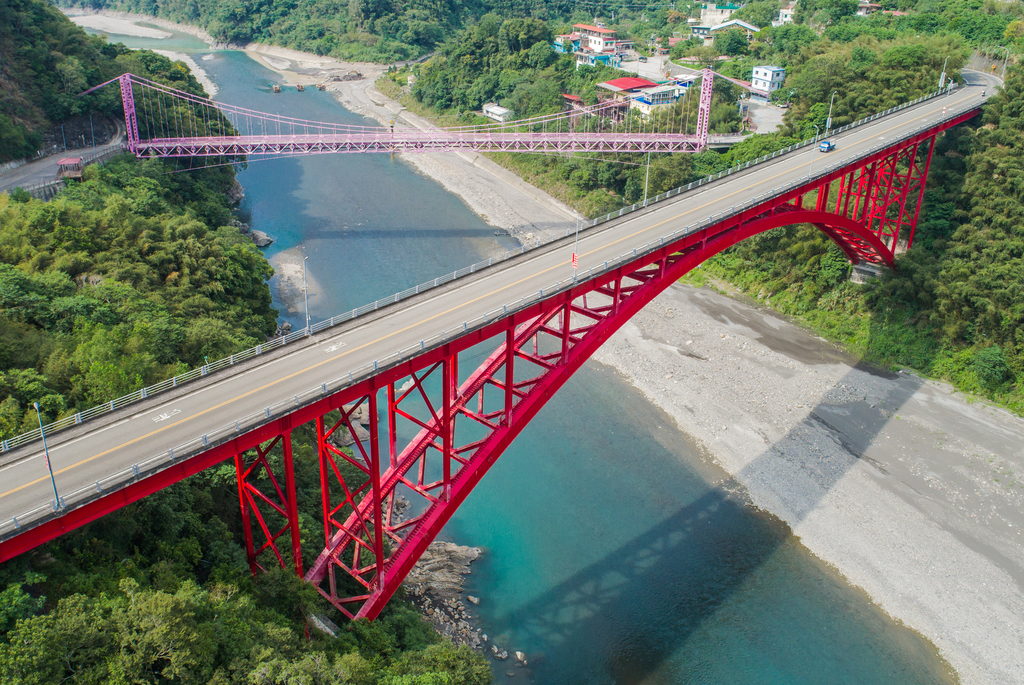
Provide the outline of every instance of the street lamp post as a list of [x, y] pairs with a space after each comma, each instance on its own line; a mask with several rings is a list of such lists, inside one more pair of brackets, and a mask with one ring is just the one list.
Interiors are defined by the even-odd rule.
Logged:
[[308, 302], [308, 291], [306, 273], [306, 263], [308, 260], [308, 256], [305, 256], [303, 262], [303, 283], [304, 293], [305, 315], [305, 333], [307, 337], [310, 333], [310, 320]]
[[55, 511], [62, 509], [59, 497], [52, 468], [49, 457], [44, 428], [38, 402], [34, 402], [34, 406], [37, 413], [37, 417], [39, 422], [44, 451], [45, 462], [48, 470], [52, 485], [55, 499], [54, 506]]
[[941, 89], [944, 85], [946, 81], [946, 65], [948, 61], [948, 55], [945, 59], [939, 81], [939, 88]]
[[944, 102], [942, 114], [943, 118], [945, 117], [948, 101], [949, 94], [951, 90], [954, 80], [950, 77], [946, 85], [946, 95], [944, 99]]
[[827, 117], [825, 129], [826, 137], [831, 127], [834, 98], [838, 91], [834, 91], [831, 97], [830, 102], [829, 112]]

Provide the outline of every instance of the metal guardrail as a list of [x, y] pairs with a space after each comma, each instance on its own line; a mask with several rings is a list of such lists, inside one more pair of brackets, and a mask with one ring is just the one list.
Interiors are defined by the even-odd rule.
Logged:
[[[53, 516], [65, 509], [85, 504], [114, 488], [151, 475], [167, 467], [256, 427], [268, 419], [280, 416], [400, 363], [428, 349], [532, 305], [619, 265], [630, 262], [690, 234], [736, 215], [771, 198], [828, 175], [846, 163], [838, 162], [821, 169], [816, 173], [765, 192], [731, 208], [666, 235], [571, 277], [559, 280], [531, 295], [506, 304], [352, 371], [312, 389], [276, 403], [215, 430], [140, 462], [63, 496], [58, 503], [52, 501], [0, 523], [0, 540], [28, 524]], [[526, 247], [505, 253], [503, 257], [480, 262], [311, 326], [309, 331], [301, 330], [206, 365], [83, 412], [64, 418], [44, 427], [48, 434], [119, 408], [274, 349], [457, 279], [526, 252]], [[644, 204], [638, 203], [617, 213], [610, 213], [593, 221], [588, 228], [713, 181], [813, 143], [818, 139], [808, 139], [779, 151], [659, 195]], [[935, 93], [834, 130], [839, 133], [864, 124], [936, 96]], [[40, 429], [4, 441], [0, 446], [1, 453], [41, 438]], [[890, 140], [864, 151], [867, 156], [893, 145], [897, 140]], [[932, 127], [926, 124], [909, 132], [900, 140], [912, 137]], [[951, 118], [978, 106], [970, 105], [949, 113]], [[561, 236], [542, 243], [547, 244], [565, 238]], [[567, 229], [567, 237], [576, 229]]]

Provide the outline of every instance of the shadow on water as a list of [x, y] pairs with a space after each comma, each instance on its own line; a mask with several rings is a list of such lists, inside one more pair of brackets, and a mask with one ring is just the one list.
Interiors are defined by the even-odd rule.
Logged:
[[[913, 376], [901, 376], [878, 406], [859, 402], [840, 405], [819, 404], [776, 445], [768, 448], [735, 479], [702, 490], [671, 515], [536, 598], [491, 622], [494, 635], [514, 634], [525, 643], [544, 646], [544, 652], [532, 654], [530, 668], [539, 683], [713, 683], [725, 676], [744, 683], [947, 683], [949, 676], [930, 644], [912, 632], [896, 626], [861, 595], [835, 582], [835, 574], [812, 560], [810, 570], [793, 567], [792, 554], [776, 554], [786, 547], [799, 547], [789, 528], [776, 518], [756, 512], [746, 501], [739, 483], [769, 470], [797, 494], [785, 503], [804, 503], [794, 516], [802, 521], [854, 464], [899, 407], [911, 397], [921, 382]], [[779, 446], [815, 423], [824, 424], [847, 453], [840, 459], [790, 458]], [[806, 625], [792, 626], [802, 618], [801, 603], [826, 603], [820, 635]], [[786, 597], [759, 597], [782, 586]], [[695, 642], [715, 641], [708, 647], [686, 646], [697, 635]], [[752, 653], [765, 656], [761, 663], [746, 663]]]

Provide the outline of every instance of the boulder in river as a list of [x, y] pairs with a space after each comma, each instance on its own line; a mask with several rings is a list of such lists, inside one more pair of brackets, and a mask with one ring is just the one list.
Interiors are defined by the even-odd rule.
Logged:
[[244, 189], [236, 179], [233, 185], [227, 192], [226, 195], [230, 203], [234, 205], [239, 204], [244, 197]]
[[256, 230], [251, 230], [250, 235], [257, 247], [266, 247], [272, 244], [273, 240], [264, 232]]

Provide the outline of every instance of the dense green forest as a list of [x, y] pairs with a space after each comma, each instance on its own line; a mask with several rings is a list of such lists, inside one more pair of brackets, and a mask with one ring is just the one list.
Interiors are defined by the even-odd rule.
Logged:
[[49, 421], [85, 409], [203, 363], [204, 356], [216, 358], [264, 340], [277, 326], [266, 281], [273, 272], [255, 246], [228, 223], [228, 207], [224, 194], [234, 181], [229, 166], [195, 174], [166, 174], [161, 161], [138, 162], [126, 155], [101, 167], [87, 167], [85, 181], [71, 186], [50, 203], [33, 200], [22, 194], [0, 195], [0, 391], [0, 437], [6, 438], [32, 429], [37, 420], [31, 403], [39, 401]]
[[[205, 471], [0, 566], [0, 682], [21, 685], [60, 683], [297, 683], [373, 685], [489, 685], [491, 669], [482, 656], [444, 641], [410, 604], [398, 596], [376, 622], [347, 622], [310, 587], [283, 569], [251, 577], [244, 550], [234, 464]], [[123, 156], [87, 171], [48, 204], [20, 191], [0, 195], [0, 438], [38, 426], [33, 403], [39, 402], [44, 422], [94, 404], [265, 339], [277, 326], [267, 281], [273, 271], [259, 250], [232, 226], [226, 192], [235, 182], [230, 164], [178, 174], [171, 163]], [[5, 64], [5, 103], [38, 111], [23, 120], [27, 127], [61, 119], [82, 101], [42, 98], [23, 83], [39, 75], [32, 59], [61, 61], [51, 53], [79, 56], [89, 86], [128, 70], [203, 95], [184, 67], [156, 54], [106, 46], [88, 37], [42, 1], [18, 0], [4, 27], [4, 55], [18, 58]], [[311, 429], [304, 427], [294, 433], [296, 476], [305, 563], [310, 564], [322, 545], [318, 466]], [[307, 614], [320, 612], [343, 626], [337, 639], [307, 632]], [[92, 104], [98, 111], [115, 106], [99, 95]], [[271, 464], [280, 469], [280, 450], [270, 455]]]
[[566, 14], [574, 5], [567, 0], [439, 0], [234, 0], [88, 0], [79, 3], [62, 0], [61, 5], [127, 11], [158, 16], [179, 22], [203, 27], [217, 40], [237, 44], [263, 42], [345, 59], [380, 62], [404, 60], [422, 56], [462, 27], [489, 12], [496, 12], [504, 16], [533, 16], [544, 18]]

